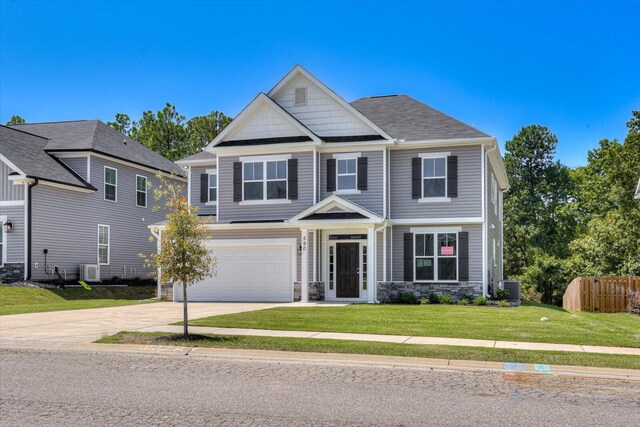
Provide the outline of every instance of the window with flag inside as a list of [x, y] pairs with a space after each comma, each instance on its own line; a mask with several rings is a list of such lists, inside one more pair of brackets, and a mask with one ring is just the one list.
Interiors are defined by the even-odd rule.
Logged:
[[414, 238], [414, 281], [419, 282], [444, 281], [458, 281], [458, 264], [457, 233], [415, 233]]

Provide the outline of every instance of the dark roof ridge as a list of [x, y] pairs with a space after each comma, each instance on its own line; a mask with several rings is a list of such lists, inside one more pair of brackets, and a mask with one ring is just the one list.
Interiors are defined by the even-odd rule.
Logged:
[[28, 132], [23, 130], [13, 128], [15, 127], [12, 127], [17, 125], [5, 126], [7, 125], [1, 125], [0, 123], [0, 126], [5, 128], [9, 129], [26, 134], [37, 137], [42, 139], [49, 140], [49, 138]]
[[30, 122], [20, 123], [12, 125], [11, 126], [31, 125], [46, 124], [65, 123], [84, 122], [96, 121], [97, 122], [101, 120], [97, 119], [80, 119], [78, 120], [62, 120], [56, 121], [34, 122]]

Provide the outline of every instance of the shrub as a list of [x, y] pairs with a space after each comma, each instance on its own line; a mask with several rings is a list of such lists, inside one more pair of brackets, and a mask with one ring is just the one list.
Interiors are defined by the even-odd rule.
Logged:
[[417, 296], [414, 294], [410, 292], [404, 292], [399, 294], [399, 303], [402, 304], [419, 304], [419, 300]]
[[473, 304], [477, 306], [484, 306], [488, 304], [488, 299], [482, 296], [478, 296], [473, 300]]
[[442, 304], [451, 304], [453, 303], [453, 299], [451, 295], [444, 294], [439, 297], [439, 302]]
[[438, 304], [440, 301], [438, 295], [434, 293], [430, 293], [428, 297], [429, 303], [432, 304]]
[[629, 292], [628, 299], [628, 312], [634, 314], [640, 315], [640, 291], [635, 291], [637, 292]]
[[498, 301], [506, 300], [509, 296], [509, 291], [505, 289], [501, 289], [496, 292], [496, 297]]
[[463, 297], [459, 299], [457, 303], [459, 305], [468, 305], [470, 303], [470, 299], [466, 298], [467, 297]]
[[[537, 258], [534, 263], [526, 269], [522, 277], [522, 285], [523, 289], [529, 288], [541, 294], [540, 302], [547, 304], [554, 304], [562, 307], [562, 298], [567, 286], [571, 280], [571, 275], [567, 261], [556, 258], [552, 256], [545, 255]], [[527, 294], [531, 291], [527, 289]]]
[[506, 300], [502, 299], [503, 300], [499, 300], [497, 304], [498, 307], [508, 307], [511, 305]]
[[423, 298], [420, 299], [420, 305], [427, 305], [429, 304], [429, 300], [428, 299], [423, 297]]
[[471, 294], [461, 294], [459, 297], [459, 299], [465, 299], [469, 301], [470, 302], [474, 300], [475, 296]]

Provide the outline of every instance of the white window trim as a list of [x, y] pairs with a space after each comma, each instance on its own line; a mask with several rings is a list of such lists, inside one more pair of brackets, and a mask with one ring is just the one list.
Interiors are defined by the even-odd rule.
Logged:
[[[288, 159], [280, 158], [268, 158], [263, 157], [261, 160], [247, 160], [242, 162], [242, 200], [238, 205], [273, 204], [282, 204], [293, 203], [289, 198], [288, 189]], [[267, 199], [267, 186], [268, 182], [273, 182], [276, 181], [285, 181], [286, 195], [284, 199]], [[254, 200], [245, 200], [244, 187], [245, 189], [245, 183], [252, 183], [255, 182], [263, 182], [263, 198]], [[273, 179], [269, 180], [267, 177], [267, 163], [272, 162], [285, 161], [285, 179]], [[245, 164], [248, 163], [263, 163], [263, 178], [260, 180], [245, 180], [244, 176]]]
[[2, 235], [2, 239], [0, 245], [0, 267], [3, 267], [7, 260], [8, 247], [7, 242], [7, 234], [4, 229], [4, 225], [8, 218], [7, 216], [0, 216], [0, 228], [1, 226], [0, 234]]
[[[216, 175], [216, 187], [211, 187], [210, 184], [210, 178], [208, 178], [208, 191], [207, 196], [208, 200], [209, 201], [204, 204], [208, 206], [213, 206], [217, 205], [218, 191], [217, 169], [208, 169], [204, 172], [208, 175]], [[216, 190], [216, 201], [211, 201], [210, 198], [210, 190], [213, 188], [217, 189]]]
[[[422, 203], [451, 202], [451, 198], [446, 196], [448, 193], [448, 164], [447, 159], [451, 152], [446, 152], [444, 153], [420, 153], [419, 156], [421, 159], [421, 197], [417, 202]], [[444, 191], [445, 196], [439, 196], [429, 197], [424, 195], [424, 183], [425, 179], [442, 179], [441, 175], [437, 177], [424, 177], [424, 159], [439, 159], [443, 157], [445, 162], [444, 171], [445, 171], [444, 178], [445, 184]]]
[[[359, 194], [362, 192], [358, 188], [358, 158], [360, 157], [360, 153], [354, 153], [358, 155], [351, 154], [343, 155], [334, 154], [334, 158], [336, 159], [336, 191], [332, 194], [340, 195], [355, 194]], [[344, 160], [348, 161], [353, 160], [355, 164], [355, 173], [350, 173], [340, 174], [339, 169], [338, 162]], [[339, 176], [355, 176], [355, 188], [341, 189], [339, 187]]]
[[[103, 199], [106, 201], [117, 203], [118, 183], [118, 170], [115, 168], [108, 166], [104, 166], [103, 177]], [[115, 171], [115, 174], [116, 178], [114, 188], [115, 186], [115, 200], [106, 199], [106, 186], [109, 185], [113, 185], [106, 182], [106, 169], [110, 169]]]
[[[454, 229], [438, 229], [435, 228], [431, 229], [421, 229], [424, 230], [435, 230], [433, 231], [418, 231], [414, 232], [412, 230], [413, 236], [413, 281], [417, 283], [459, 283], [459, 233], [458, 228]], [[455, 257], [451, 256], [439, 256], [437, 250], [438, 234], [456, 234], [456, 253]], [[434, 236], [434, 247], [433, 256], [417, 256], [415, 252], [416, 244], [416, 235], [433, 234]], [[433, 258], [434, 280], [416, 280], [416, 258]], [[445, 258], [456, 258], [456, 276], [455, 280], [441, 280], [439, 277], [438, 264], [438, 260], [440, 257]]]
[[[97, 246], [98, 250], [97, 257], [97, 264], [100, 265], [110, 265], [110, 245], [111, 241], [110, 236], [110, 225], [98, 224], [97, 229]], [[100, 259], [99, 250], [100, 246], [107, 246], [107, 263], [100, 263]], [[100, 243], [100, 228], [103, 227], [107, 227], [107, 242], [109, 242], [105, 245]]]
[[[136, 206], [139, 207], [143, 208], [147, 208], [148, 204], [148, 195], [147, 197], [148, 190], [147, 192], [148, 178], [145, 176], [136, 174]], [[142, 192], [138, 189], [137, 184], [138, 178], [144, 178], [145, 182], [145, 188], [144, 192], [145, 198], [145, 202], [144, 206], [138, 204], [138, 192]], [[117, 197], [117, 191], [116, 193], [116, 199]]]

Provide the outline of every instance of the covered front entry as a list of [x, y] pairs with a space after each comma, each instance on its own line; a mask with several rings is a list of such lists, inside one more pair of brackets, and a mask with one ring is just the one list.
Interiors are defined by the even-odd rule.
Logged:
[[336, 244], [337, 253], [336, 260], [336, 298], [360, 298], [360, 276], [359, 243], [347, 243], [343, 242]]

